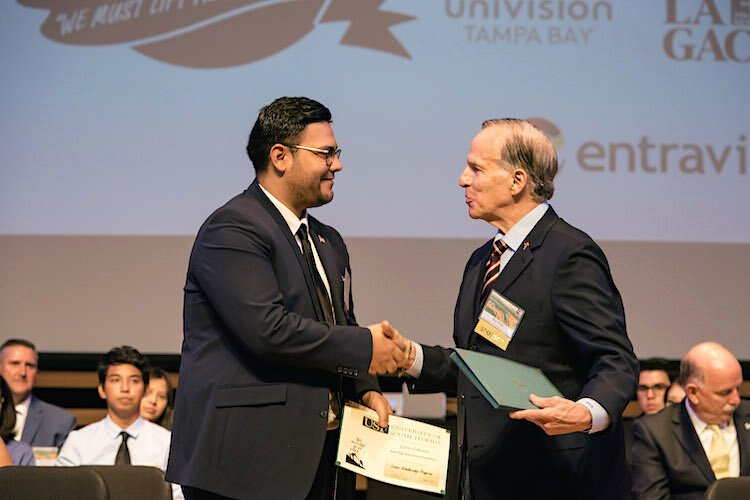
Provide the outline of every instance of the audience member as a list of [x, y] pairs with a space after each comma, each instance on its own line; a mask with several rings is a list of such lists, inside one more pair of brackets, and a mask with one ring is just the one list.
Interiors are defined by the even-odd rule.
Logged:
[[30, 446], [26, 443], [14, 440], [16, 420], [16, 416], [10, 387], [2, 376], [0, 376], [0, 435], [3, 446], [3, 451], [0, 451], [0, 465], [10, 465], [7, 460], [10, 459], [13, 465], [35, 465], [35, 461], [33, 451]]
[[632, 497], [638, 499], [667, 498], [702, 499], [706, 489], [715, 479], [750, 475], [750, 402], [740, 400], [739, 389], [743, 379], [740, 363], [725, 347], [713, 342], [706, 342], [693, 347], [681, 361], [679, 379], [687, 394], [684, 403], [671, 406], [656, 414], [644, 416], [635, 421], [632, 478]]
[[[107, 414], [105, 418], [70, 433], [57, 458], [56, 465], [65, 466], [94, 465], [140, 465], [153, 466], [166, 470], [170, 441], [170, 432], [163, 428], [146, 420], [140, 416], [140, 404], [148, 379], [146, 360], [142, 354], [130, 346], [115, 347], [102, 357], [97, 368], [99, 382], [98, 391], [101, 398], [105, 400], [107, 405]], [[183, 498], [179, 486], [173, 485], [173, 495], [177, 498]]]
[[668, 390], [666, 397], [667, 401], [667, 405], [679, 404], [685, 399], [686, 395], [685, 391], [679, 382], [680, 381], [674, 381]]
[[151, 366], [148, 370], [148, 386], [141, 401], [140, 409], [140, 413], [142, 417], [171, 431], [173, 407], [173, 389], [167, 373], [162, 368]]
[[22, 339], [8, 339], [0, 348], [0, 373], [6, 380], [12, 393], [17, 417], [15, 430], [16, 440], [21, 440], [32, 446], [47, 447], [54, 446], [60, 448], [71, 430], [75, 429], [76, 421], [74, 416], [61, 408], [38, 399], [32, 393], [38, 369], [38, 354], [33, 343]]
[[651, 358], [640, 361], [639, 379], [636, 396], [639, 406], [644, 414], [653, 414], [658, 412], [666, 406], [666, 393], [671, 383], [671, 379], [669, 373], [669, 362], [662, 358]]
[[0, 439], [0, 467], [2, 467], [10, 465], [14, 465], [12, 458], [5, 444], [4, 440]]

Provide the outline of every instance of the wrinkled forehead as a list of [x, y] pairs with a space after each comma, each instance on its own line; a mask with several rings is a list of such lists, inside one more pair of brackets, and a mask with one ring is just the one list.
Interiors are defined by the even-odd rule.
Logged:
[[38, 359], [38, 355], [36, 351], [26, 346], [18, 345], [9, 345], [0, 351], [0, 360], [6, 361], [13, 360], [18, 360], [28, 362], [32, 362], [36, 364]]
[[498, 161], [501, 159], [501, 152], [507, 140], [508, 134], [507, 127], [499, 125], [492, 125], [481, 130], [472, 140], [467, 158], [470, 163], [489, 160]]

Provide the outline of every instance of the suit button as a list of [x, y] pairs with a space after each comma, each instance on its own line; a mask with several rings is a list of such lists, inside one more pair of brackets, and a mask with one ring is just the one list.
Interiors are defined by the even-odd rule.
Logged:
[[473, 344], [470, 346], [470, 350], [475, 351], [477, 350], [477, 346]]
[[358, 371], [356, 368], [353, 372], [353, 374], [356, 378], [358, 375]]
[[341, 374], [343, 370], [341, 366], [337, 367], [337, 373]]
[[323, 410], [320, 412], [320, 416], [325, 419], [327, 419], [328, 413], [328, 411], [327, 410]]
[[459, 398], [459, 404], [465, 404], [465, 398], [464, 394], [461, 394]]

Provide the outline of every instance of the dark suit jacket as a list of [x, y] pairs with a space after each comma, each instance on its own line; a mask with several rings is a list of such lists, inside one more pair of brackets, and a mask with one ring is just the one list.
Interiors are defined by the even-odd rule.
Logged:
[[54, 447], [61, 448], [70, 431], [76, 427], [76, 421], [73, 415], [59, 407], [45, 402], [31, 395], [28, 415], [24, 425], [21, 440], [32, 446]]
[[458, 442], [468, 457], [471, 488], [476, 499], [495, 498], [502, 493], [505, 498], [624, 498], [628, 492], [621, 414], [635, 390], [637, 362], [626, 334], [623, 306], [603, 252], [587, 235], [564, 222], [550, 207], [508, 263], [492, 287], [526, 311], [507, 350], [503, 351], [473, 332], [480, 311], [479, 292], [492, 245], [491, 240], [473, 253], [465, 268], [454, 315], [454, 338], [456, 346], [502, 357], [540, 368], [567, 398], [574, 400], [588, 396], [601, 404], [613, 420], [607, 431], [591, 434], [580, 433], [551, 437], [530, 422], [509, 420], [507, 410], [494, 410], [474, 386], [448, 360], [448, 349], [426, 347], [423, 371], [414, 390], [445, 389], [457, 383], [458, 404]]
[[255, 181], [247, 190], [213, 213], [200, 228], [191, 255], [185, 288], [183, 345], [167, 480], [235, 498], [304, 498], [312, 484], [325, 441], [329, 390], [338, 391], [341, 386], [346, 397], [354, 399], [367, 390], [378, 388], [376, 378], [367, 374], [373, 349], [369, 330], [356, 326], [349, 285], [350, 273], [348, 253], [339, 233], [308, 215], [310, 231], [330, 284], [337, 325], [327, 325], [317, 314], [318, 309], [313, 279], [303, 256], [285, 221]]
[[[684, 403], [668, 407], [656, 414], [643, 416], [634, 422], [634, 438], [632, 480], [632, 497], [638, 499], [703, 499], [705, 490], [716, 479]], [[742, 401], [734, 414], [734, 424], [737, 431], [740, 456], [740, 476], [750, 476], [750, 402]]]

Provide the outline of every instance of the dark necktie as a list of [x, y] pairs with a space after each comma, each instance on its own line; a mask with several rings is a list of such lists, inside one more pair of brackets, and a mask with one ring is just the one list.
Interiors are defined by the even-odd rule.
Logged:
[[123, 431], [119, 434], [123, 437], [119, 448], [116, 455], [114, 465], [131, 465], [131, 460], [129, 450], [127, 445], [127, 441], [129, 437], [129, 433]]
[[480, 297], [480, 305], [485, 302], [491, 288], [492, 283], [494, 283], [499, 276], [500, 272], [501, 257], [503, 253], [508, 247], [502, 240], [496, 240], [493, 244], [493, 250], [488, 261], [484, 277], [482, 289]]
[[327, 291], [316, 266], [310, 242], [309, 243], [307, 229], [305, 224], [301, 224], [297, 234], [301, 241], [303, 254], [307, 262], [311, 274], [315, 283], [316, 294], [322, 309], [322, 314], [326, 323], [333, 325], [335, 321], [333, 317], [331, 302]]

